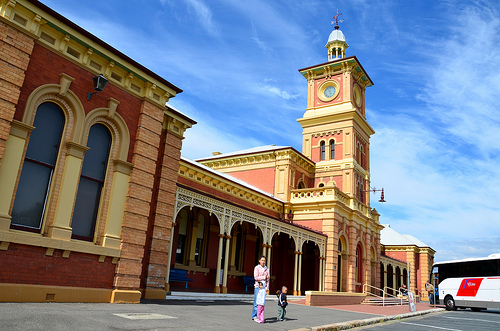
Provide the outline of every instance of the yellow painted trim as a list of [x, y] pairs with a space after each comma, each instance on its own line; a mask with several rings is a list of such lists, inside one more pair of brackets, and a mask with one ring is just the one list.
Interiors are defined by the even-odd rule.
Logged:
[[61, 187], [58, 196], [59, 197], [56, 208], [55, 216], [52, 224], [49, 225], [49, 237], [66, 240], [70, 240], [72, 232], [71, 225], [71, 219], [78, 186], [80, 171], [83, 160], [70, 154], [67, 154], [61, 183]]
[[166, 297], [167, 291], [163, 289], [156, 289], [146, 288], [144, 291], [144, 298], [147, 299], [151, 299], [162, 300], [166, 299]]
[[120, 249], [98, 246], [92, 243], [75, 240], [68, 241], [54, 238], [44, 237], [39, 234], [31, 233], [20, 231], [11, 230], [9, 231], [0, 231], [0, 241], [27, 245], [40, 247], [57, 249], [96, 255], [103, 255], [118, 258], [120, 257]]
[[122, 173], [126, 175], [130, 175], [133, 168], [133, 164], [131, 163], [119, 160], [114, 160], [113, 165], [113, 171]]
[[111, 302], [112, 293], [112, 289], [86, 288], [57, 286], [35, 285], [22, 284], [0, 283], [0, 302], [78, 302], [107, 303]]
[[15, 135], [10, 135], [6, 142], [6, 146], [0, 169], [0, 230], [4, 230], [7, 231], [10, 227], [10, 209], [12, 202], [16, 183], [22, 160], [26, 140]]
[[121, 242], [120, 238], [125, 207], [126, 199], [126, 195], [128, 191], [129, 181], [129, 175], [116, 171], [113, 174], [113, 181], [110, 196], [110, 201], [108, 211], [105, 233], [103, 236], [103, 246], [115, 248], [119, 248]]
[[121, 116], [113, 110], [109, 108], [98, 108], [91, 111], [86, 117], [83, 126], [82, 134], [78, 140], [82, 145], [86, 145], [89, 131], [92, 125], [99, 123], [107, 126], [112, 136], [112, 145], [110, 151], [113, 151], [116, 145], [118, 151], [117, 155], [111, 155], [111, 158], [126, 161], [128, 154], [130, 142], [130, 136], [127, 124]]
[[140, 303], [140, 300], [142, 295], [140, 291], [128, 290], [113, 290], [111, 296], [111, 303]]
[[11, 121], [11, 127], [10, 132], [9, 134], [23, 139], [26, 140], [28, 136], [28, 135], [35, 127], [16, 120]]

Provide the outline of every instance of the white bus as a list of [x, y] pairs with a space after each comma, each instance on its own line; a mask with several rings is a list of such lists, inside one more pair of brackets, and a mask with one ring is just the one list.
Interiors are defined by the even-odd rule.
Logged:
[[453, 277], [480, 277], [485, 275], [494, 276], [500, 276], [500, 253], [492, 254], [487, 257], [481, 258], [470, 258], [458, 260], [439, 262], [434, 263], [433, 270], [434, 275], [431, 274], [431, 280], [433, 276], [438, 277], [440, 282], [448, 278]]
[[441, 282], [438, 289], [439, 293], [439, 303], [445, 305], [447, 310], [455, 310], [458, 308], [470, 308], [474, 311], [478, 311], [489, 308], [492, 309], [496, 309], [500, 308], [500, 276], [495, 276], [493, 277], [481, 277], [459, 278], [448, 278]]

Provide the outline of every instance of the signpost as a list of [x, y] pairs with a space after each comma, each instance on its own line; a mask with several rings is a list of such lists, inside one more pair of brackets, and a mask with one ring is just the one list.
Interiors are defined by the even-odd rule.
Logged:
[[415, 304], [413, 292], [409, 291], [408, 292], [408, 296], [409, 306], [410, 312], [414, 312], [416, 311], [416, 307]]

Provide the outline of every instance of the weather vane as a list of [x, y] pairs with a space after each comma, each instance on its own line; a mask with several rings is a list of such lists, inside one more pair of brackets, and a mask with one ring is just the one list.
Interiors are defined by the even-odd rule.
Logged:
[[341, 14], [342, 16], [342, 13], [339, 14], [338, 7], [337, 8], [337, 14], [332, 17], [335, 21], [332, 21], [332, 24], [335, 24], [335, 29], [339, 29], [339, 23], [341, 23], [345, 20], [340, 20], [338, 19]]

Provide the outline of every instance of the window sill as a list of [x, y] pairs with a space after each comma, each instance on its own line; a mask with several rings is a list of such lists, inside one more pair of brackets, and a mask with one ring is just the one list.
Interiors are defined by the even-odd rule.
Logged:
[[64, 240], [46, 237], [45, 237], [40, 234], [36, 234], [22, 231], [12, 230], [7, 231], [0, 231], [0, 241], [8, 250], [8, 246], [4, 243], [12, 243], [46, 248], [49, 250], [54, 250], [54, 249], [66, 251], [69, 257], [69, 252], [76, 252], [101, 256], [106, 256], [116, 258], [113, 262], [116, 263], [121, 253], [120, 249], [98, 246], [93, 243], [74, 240]]

